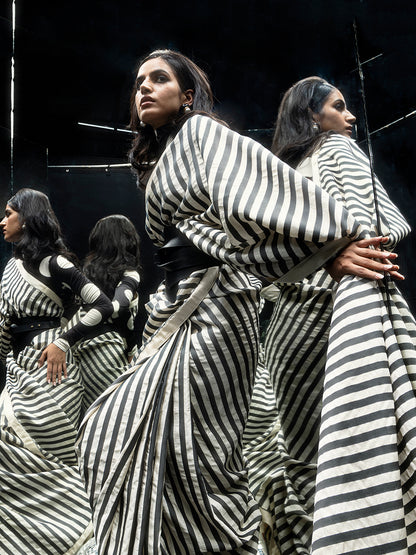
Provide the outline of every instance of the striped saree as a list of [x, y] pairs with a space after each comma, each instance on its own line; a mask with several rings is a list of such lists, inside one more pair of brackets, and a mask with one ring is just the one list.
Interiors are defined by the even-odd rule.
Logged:
[[[74, 445], [78, 428], [84, 389], [78, 366], [74, 363], [71, 351], [67, 352], [67, 365], [68, 377], [57, 387], [46, 383], [46, 363], [40, 368], [38, 362], [44, 348], [63, 333], [60, 327], [42, 331], [14, 357], [11, 351], [6, 359], [7, 373], [6, 385], [0, 397], [0, 553], [6, 555], [26, 554], [53, 555], [75, 555], [93, 534], [90, 509], [78, 468]], [[57, 295], [23, 270], [21, 262], [13, 258], [8, 263], [2, 278], [1, 321], [1, 346], [6, 353], [10, 346], [7, 329], [9, 319], [18, 309], [41, 316], [60, 317], [62, 313], [62, 305]]]
[[147, 186], [146, 196], [148, 233], [156, 245], [164, 245], [164, 228], [174, 225], [202, 251], [221, 262], [220, 267], [196, 271], [180, 282], [176, 299], [170, 303], [162, 285], [151, 300], [143, 347], [133, 366], [99, 398], [86, 415], [80, 431], [78, 447], [82, 472], [92, 507], [94, 526], [100, 554], [148, 554], [257, 553], [260, 514], [249, 490], [242, 441], [257, 363], [258, 345], [258, 294], [261, 282], [252, 275], [274, 278], [283, 274], [305, 276], [360, 232], [355, 220], [331, 197], [285, 165], [259, 144], [235, 133], [207, 117], [197, 115], [188, 120], [160, 158]]
[[[285, 554], [403, 553], [416, 553], [414, 496], [414, 440], [416, 419], [415, 384], [415, 321], [394, 283], [384, 284], [347, 275], [338, 286], [321, 270], [310, 279], [297, 283], [281, 283], [274, 293], [275, 308], [265, 340], [265, 360], [275, 392], [281, 426], [272, 439], [274, 449], [268, 449], [267, 456], [251, 452], [254, 494], [267, 515], [269, 545]], [[354, 142], [333, 134], [312, 157], [309, 175], [352, 213], [370, 235], [376, 227], [372, 185], [368, 160]], [[376, 180], [382, 232], [390, 237], [387, 248], [391, 248], [409, 232], [407, 223]], [[261, 430], [261, 418], [257, 416], [257, 425]]]

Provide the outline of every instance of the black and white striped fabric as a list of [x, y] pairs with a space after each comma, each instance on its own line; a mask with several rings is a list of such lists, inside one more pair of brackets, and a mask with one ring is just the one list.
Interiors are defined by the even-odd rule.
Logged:
[[[130, 336], [134, 334], [134, 327], [139, 305], [138, 289], [140, 282], [140, 277], [137, 271], [126, 270], [123, 278], [117, 286], [112, 302], [113, 306], [113, 315], [106, 321], [112, 324], [113, 329], [96, 335], [79, 343], [74, 352], [75, 361], [79, 367], [84, 387], [84, 393], [81, 407], [83, 415], [86, 410], [99, 396], [103, 391], [127, 369], [129, 357], [133, 357], [137, 350], [137, 339], [136, 346], [130, 345]], [[82, 309], [75, 315], [74, 320], [78, 320], [84, 312]]]
[[[86, 411], [105, 389], [125, 371], [128, 367], [128, 360], [125, 340], [122, 335], [115, 331], [108, 331], [92, 338], [80, 343], [75, 352], [74, 357], [81, 374], [84, 387], [84, 394], [81, 409], [83, 415]], [[96, 373], [99, 367], [100, 372]]]
[[[328, 553], [328, 546], [335, 553], [346, 553], [352, 551], [394, 553], [416, 553], [415, 475], [416, 392], [416, 323], [395, 283], [390, 283], [388, 299], [384, 287], [374, 282], [357, 278], [345, 277], [336, 291], [325, 375], [322, 416], [319, 445], [312, 551], [316, 555]], [[347, 139], [339, 138], [333, 150], [330, 143], [324, 146], [317, 162], [323, 185], [329, 192], [341, 174], [346, 174], [343, 191], [348, 209], [366, 226], [373, 224], [374, 220], [366, 159], [357, 146]], [[409, 227], [378, 182], [377, 187], [383, 234], [388, 230], [391, 246], [407, 234]], [[359, 187], [359, 195], [353, 193], [356, 182]], [[387, 311], [388, 302], [391, 306], [391, 316]]]
[[[416, 543], [413, 530], [416, 523], [413, 501], [415, 403], [414, 394], [415, 322], [394, 283], [389, 284], [389, 301], [382, 284], [346, 276], [337, 288], [324, 272], [317, 272], [311, 280], [296, 284], [281, 284], [276, 290], [276, 305], [265, 342], [265, 358], [277, 399], [281, 428], [275, 439], [275, 457], [271, 454], [267, 462], [269, 473], [262, 468], [257, 475], [266, 474], [263, 485], [258, 485], [258, 500], [268, 513], [272, 546], [277, 545], [283, 554], [416, 553]], [[375, 233], [375, 215], [369, 161], [352, 140], [334, 134], [311, 158], [312, 179], [346, 205], [369, 233]], [[383, 234], [389, 234], [391, 248], [408, 233], [409, 227], [398, 210], [391, 202], [381, 184], [376, 182]], [[386, 309], [388, 301], [392, 306], [392, 319]]]
[[162, 155], [147, 185], [147, 229], [156, 245], [164, 245], [164, 227], [174, 225], [200, 249], [223, 262], [221, 266], [195, 272], [180, 282], [176, 300], [172, 304], [165, 294], [163, 285], [151, 300], [143, 348], [133, 367], [116, 381], [91, 407], [80, 429], [79, 448], [81, 468], [93, 510], [94, 527], [100, 554], [151, 554], [257, 553], [260, 514], [249, 490], [242, 448], [242, 440], [257, 362], [259, 281], [249, 274], [274, 277], [298, 270], [301, 276], [322, 264], [325, 259], [359, 233], [357, 223], [331, 197], [285, 165], [259, 144], [234, 132], [205, 116], [195, 116], [187, 122]]
[[[243, 451], [247, 459], [249, 488], [258, 503], [262, 518], [260, 528], [260, 543], [267, 555], [279, 555], [280, 551], [274, 538], [275, 523], [274, 518], [274, 500], [273, 496], [276, 486], [276, 478], [273, 472], [274, 467], [281, 474], [282, 463], [277, 463], [278, 448], [277, 439], [280, 429], [280, 424], [274, 391], [270, 381], [269, 370], [264, 365], [261, 347], [260, 352], [246, 426], [243, 435]], [[285, 485], [283, 481], [280, 486], [284, 489]]]
[[[14, 358], [11, 351], [6, 360], [7, 373], [6, 384], [0, 398], [0, 552], [5, 555], [29, 554], [54, 555], [75, 554], [93, 535], [90, 506], [79, 473], [74, 447], [79, 421], [83, 386], [77, 365], [73, 361], [71, 350], [67, 354], [68, 377], [57, 387], [46, 382], [46, 364], [39, 368], [38, 361], [44, 348], [63, 334], [60, 327], [41, 332]], [[10, 319], [13, 314], [48, 317], [61, 317], [63, 309], [58, 296], [26, 272], [22, 272], [21, 262], [11, 258], [2, 277], [1, 304], [1, 345], [4, 353], [10, 346]]]
[[[249, 425], [258, 431], [258, 435], [265, 434], [267, 439], [263, 446], [259, 440], [256, 445], [257, 455], [250, 444], [245, 451], [250, 461], [250, 484], [265, 515], [264, 537], [270, 553], [299, 554], [305, 555], [310, 553], [321, 406], [328, 337], [333, 304], [332, 299], [331, 279], [325, 271], [319, 271], [310, 279], [298, 284], [283, 284], [267, 287], [261, 294], [276, 304], [264, 339], [265, 364], [269, 372], [273, 393], [273, 405], [268, 398], [254, 397], [250, 409]], [[263, 423], [276, 403], [279, 416], [275, 425], [269, 432]]]

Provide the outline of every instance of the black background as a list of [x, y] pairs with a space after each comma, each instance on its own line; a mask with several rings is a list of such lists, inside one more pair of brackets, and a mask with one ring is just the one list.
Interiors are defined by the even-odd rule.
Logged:
[[[141, 301], [156, 287], [160, 276], [152, 263], [153, 251], [143, 229], [143, 198], [129, 169], [105, 168], [110, 164], [125, 163], [130, 138], [128, 133], [82, 126], [81, 122], [124, 129], [128, 121], [128, 104], [138, 58], [155, 48], [174, 48], [193, 58], [210, 76], [216, 100], [216, 110], [234, 129], [251, 136], [268, 146], [279, 102], [284, 91], [298, 79], [311, 75], [320, 75], [340, 87], [358, 121], [358, 141], [363, 139], [363, 113], [354, 47], [353, 20], [357, 21], [360, 61], [376, 58], [363, 65], [370, 131], [374, 131], [396, 120], [401, 120], [372, 136], [376, 173], [413, 228], [416, 224], [414, 180], [416, 116], [401, 119], [416, 109], [416, 76], [415, 3], [385, 0], [280, 0], [200, 1], [177, 3], [112, 0], [77, 0], [56, 2], [16, 0], [15, 65], [15, 138], [12, 152], [10, 136], [12, 29], [12, 1], [5, 2], [0, 12], [0, 185], [0, 201], [3, 206], [12, 193], [25, 186], [37, 188], [48, 193], [72, 249], [82, 258], [86, 251], [88, 234], [97, 219], [112, 213], [123, 213], [133, 220], [142, 237], [144, 276]], [[415, 313], [416, 302], [414, 249], [415, 239], [413, 233], [399, 248], [401, 269], [408, 276], [402, 290]], [[1, 271], [11, 252], [11, 248], [2, 241], [0, 245]], [[100, 164], [102, 168], [74, 168], [74, 166]]]

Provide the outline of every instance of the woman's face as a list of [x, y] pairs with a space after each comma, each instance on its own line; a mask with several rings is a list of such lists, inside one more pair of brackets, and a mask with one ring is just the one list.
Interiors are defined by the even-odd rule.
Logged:
[[8, 205], [6, 204], [5, 215], [0, 224], [3, 232], [4, 238], [7, 242], [15, 242], [19, 241], [23, 233], [21, 224], [19, 220], [19, 215], [17, 211], [16, 211]]
[[334, 131], [345, 136], [351, 137], [353, 129], [353, 125], [356, 120], [355, 116], [348, 111], [345, 100], [342, 94], [338, 89], [334, 89], [328, 96], [325, 101], [320, 112], [313, 114], [313, 118], [319, 125], [322, 132], [330, 131]]
[[165, 62], [162, 58], [154, 58], [144, 62], [139, 69], [136, 81], [137, 89], [135, 101], [139, 119], [146, 124], [156, 129], [172, 121], [177, 115], [180, 109], [183, 104], [192, 104], [193, 96], [192, 90], [183, 92], [180, 87], [177, 79], [169, 64]]

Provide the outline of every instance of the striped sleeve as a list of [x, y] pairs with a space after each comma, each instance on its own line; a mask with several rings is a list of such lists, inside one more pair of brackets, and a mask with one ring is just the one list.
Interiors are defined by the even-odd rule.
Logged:
[[113, 308], [110, 300], [102, 293], [98, 287], [91, 282], [68, 260], [62, 256], [56, 256], [51, 258], [50, 265], [51, 274], [56, 278], [58, 278], [74, 292], [74, 294], [78, 295], [86, 305], [90, 305], [89, 309], [77, 323], [66, 331], [57, 339], [54, 342], [58, 347], [65, 351], [79, 341], [106, 320], [111, 315]]
[[[385, 189], [376, 176], [374, 176], [374, 189], [369, 159], [355, 142], [340, 135], [332, 135], [324, 144], [317, 154], [319, 177], [322, 187], [338, 200], [342, 202], [350, 213], [354, 216], [367, 231], [389, 236], [389, 241], [386, 246], [391, 249], [410, 232], [410, 227], [398, 208], [390, 199]], [[377, 219], [377, 210], [379, 215], [379, 223]]]
[[235, 132], [205, 116], [194, 116], [184, 126], [162, 155], [148, 186], [147, 198], [148, 202], [147, 227], [152, 240], [163, 245], [163, 227], [174, 224], [203, 251], [229, 264], [244, 268], [253, 274], [273, 278], [295, 272], [298, 280], [320, 267], [336, 252], [359, 234], [359, 225], [343, 206], [324, 191], [282, 162], [260, 144]]

